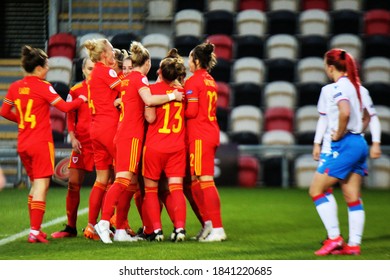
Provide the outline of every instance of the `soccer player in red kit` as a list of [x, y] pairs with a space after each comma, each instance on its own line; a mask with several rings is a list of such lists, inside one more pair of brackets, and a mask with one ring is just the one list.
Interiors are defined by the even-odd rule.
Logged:
[[[72, 147], [72, 151], [68, 167], [69, 169], [69, 174], [68, 189], [66, 197], [66, 202], [67, 224], [63, 230], [52, 233], [51, 236], [54, 238], [77, 237], [77, 232], [76, 224], [77, 220], [77, 213], [80, 200], [80, 189], [85, 177], [86, 172], [92, 172], [94, 167], [93, 151], [89, 131], [91, 119], [91, 115], [87, 103], [83, 104], [75, 111], [68, 112], [67, 117], [67, 125]], [[66, 101], [70, 102], [78, 97], [80, 94], [88, 96], [88, 87], [87, 82], [95, 64], [88, 58], [84, 58], [82, 66], [82, 70], [85, 80], [75, 85], [71, 88]]]
[[116, 218], [118, 227], [115, 232], [114, 241], [125, 241], [130, 242], [138, 240], [130, 236], [124, 228], [119, 228], [123, 223], [127, 217], [131, 199], [134, 194], [132, 185], [136, 183], [138, 168], [144, 136], [144, 116], [145, 106], [153, 106], [165, 103], [174, 100], [182, 100], [182, 93], [177, 90], [167, 95], [156, 96], [151, 94], [147, 77], [146, 76], [151, 67], [151, 61], [149, 52], [145, 49], [141, 43], [134, 41], [131, 45], [130, 50], [133, 70], [122, 82], [121, 105], [120, 104], [121, 112], [117, 132], [115, 136], [116, 154], [116, 174], [115, 181], [108, 191], [105, 200], [103, 207], [102, 218], [95, 226], [96, 231], [104, 243], [112, 243], [109, 227], [111, 218], [116, 206], [117, 216]]
[[[143, 153], [143, 163], [142, 172], [144, 177], [145, 187], [145, 194], [142, 215], [143, 217], [147, 216], [148, 221], [152, 227], [153, 232], [144, 232], [148, 240], [163, 241], [163, 236], [160, 212], [160, 204], [158, 194], [158, 184], [163, 170], [168, 180], [168, 197], [165, 199], [171, 201], [165, 204], [172, 220], [174, 224], [174, 231], [171, 237], [172, 241], [185, 241], [186, 205], [186, 201], [183, 192], [183, 177], [185, 176], [186, 158], [184, 107], [182, 102], [170, 102], [163, 105], [145, 108], [145, 114], [154, 116], [155, 120], [149, 124], [146, 137]], [[152, 94], [169, 94], [176, 88], [182, 89], [181, 85], [176, 79], [182, 77], [186, 70], [181, 57], [173, 58], [169, 56], [178, 56], [176, 49], [172, 49], [166, 58], [161, 61], [158, 72], [160, 81], [150, 86]]]
[[49, 69], [48, 64], [48, 56], [43, 50], [26, 46], [22, 47], [22, 66], [25, 72], [25, 77], [11, 84], [3, 102], [1, 110], [1, 116], [17, 123], [18, 123], [18, 137], [17, 150], [22, 162], [31, 181], [32, 185], [28, 198], [28, 205], [30, 220], [30, 232], [28, 238], [28, 242], [33, 243], [48, 243], [46, 234], [41, 231], [41, 226], [46, 208], [46, 197], [49, 186], [50, 179], [54, 172], [54, 147], [51, 127], [49, 110], [51, 105], [62, 111], [67, 112], [76, 109], [87, 100], [86, 96], [81, 95], [72, 102], [66, 102], [59, 96], [50, 83], [44, 80]]
[[220, 198], [214, 180], [214, 159], [217, 147], [219, 146], [219, 140], [220, 130], [217, 121], [216, 112], [217, 90], [216, 84], [214, 78], [208, 73], [216, 65], [216, 58], [213, 44], [206, 42], [195, 47], [189, 54], [189, 66], [190, 70], [193, 74], [185, 83], [185, 89], [187, 104], [185, 115], [187, 122], [187, 132], [189, 145], [191, 174], [193, 177], [193, 182], [191, 186], [194, 198], [200, 210], [204, 223], [203, 227], [197, 237], [199, 241], [210, 242], [226, 240], [226, 235], [222, 224]]
[[113, 105], [120, 93], [121, 85], [121, 81], [115, 70], [111, 68], [115, 63], [114, 50], [110, 42], [106, 39], [98, 39], [96, 40], [87, 40], [84, 45], [89, 53], [89, 56], [95, 65], [88, 82], [89, 90], [89, 106], [92, 116], [90, 130], [90, 134], [94, 155], [94, 159], [96, 171], [96, 179], [91, 191], [89, 201], [89, 210], [88, 225], [84, 231], [84, 236], [91, 239], [97, 239], [97, 235], [94, 229], [103, 202], [103, 198], [106, 193], [107, 187], [110, 181], [113, 177], [114, 171], [113, 167], [115, 155], [115, 149], [113, 141], [116, 131], [119, 118], [119, 110]]

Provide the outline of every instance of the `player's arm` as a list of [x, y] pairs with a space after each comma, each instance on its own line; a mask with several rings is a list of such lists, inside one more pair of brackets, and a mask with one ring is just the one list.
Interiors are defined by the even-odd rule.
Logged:
[[313, 152], [312, 151], [313, 159], [315, 160], [319, 160], [320, 156], [321, 148], [321, 144], [325, 133], [327, 128], [328, 120], [326, 114], [320, 114], [320, 116], [317, 122], [316, 130], [314, 139]]
[[176, 89], [171, 93], [167, 94], [158, 94], [152, 95], [150, 89], [150, 88], [145, 86], [139, 89], [139, 93], [146, 106], [154, 106], [161, 105], [174, 100], [178, 101], [182, 101], [183, 97], [183, 92], [181, 92]]
[[65, 102], [60, 96], [51, 102], [51, 105], [55, 106], [58, 109], [64, 112], [68, 112], [76, 109], [82, 105], [80, 104], [82, 104], [87, 101], [87, 98], [83, 95], [78, 95], [80, 96], [71, 102]]
[[146, 120], [149, 124], [153, 123], [156, 119], [156, 108], [154, 107], [149, 106], [145, 106], [144, 116]]
[[3, 101], [3, 104], [1, 108], [1, 113], [0, 111], [1, 116], [11, 121], [16, 122], [17, 122], [17, 116], [15, 112], [13, 111], [14, 105], [14, 103], [9, 99], [5, 97]]
[[374, 159], [379, 158], [381, 155], [381, 149], [380, 145], [381, 141], [381, 128], [379, 119], [377, 115], [373, 115], [370, 119], [369, 125], [371, 134], [372, 144], [370, 150], [370, 157]]
[[350, 104], [348, 100], [343, 99], [338, 102], [339, 116], [338, 128], [337, 131], [333, 131], [332, 138], [333, 141], [337, 141], [341, 139], [344, 135], [346, 133], [347, 125], [349, 120], [350, 114]]
[[186, 101], [185, 116], [188, 120], [189, 119], [195, 118], [198, 114], [199, 110], [199, 100], [197, 90], [194, 90], [195, 86], [192, 81], [188, 80], [185, 85]]

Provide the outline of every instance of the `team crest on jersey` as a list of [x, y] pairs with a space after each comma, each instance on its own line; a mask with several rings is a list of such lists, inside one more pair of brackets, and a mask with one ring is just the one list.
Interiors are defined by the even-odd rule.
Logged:
[[337, 158], [339, 155], [340, 154], [336, 151], [334, 151], [333, 154], [333, 158]]
[[77, 157], [72, 157], [72, 162], [76, 164], [77, 163], [79, 158]]
[[118, 77], [117, 76], [117, 72], [116, 74], [115, 70], [111, 69], [109, 71], [109, 75], [114, 78]]
[[142, 80], [142, 81], [145, 85], [149, 85], [149, 83], [147, 77], [143, 77]]
[[56, 90], [50, 85], [49, 87], [49, 91], [54, 94], [57, 94]]
[[337, 93], [332, 97], [335, 98], [336, 98], [342, 95], [342, 94], [343, 93], [339, 92]]
[[186, 95], [190, 95], [194, 92], [192, 90], [188, 90], [187, 92], [186, 90]]

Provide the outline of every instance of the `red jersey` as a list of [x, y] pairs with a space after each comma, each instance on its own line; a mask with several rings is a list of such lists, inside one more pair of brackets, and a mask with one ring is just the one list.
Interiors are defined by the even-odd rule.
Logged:
[[122, 80], [121, 107], [121, 112], [119, 120], [117, 132], [115, 138], [115, 143], [120, 139], [124, 139], [137, 138], [143, 141], [144, 135], [144, 124], [145, 120], [144, 115], [145, 105], [139, 93], [139, 90], [144, 87], [148, 87], [149, 85], [147, 77], [141, 73], [137, 71], [133, 71]]
[[[77, 98], [74, 102], [68, 103], [62, 100], [50, 83], [35, 76], [27, 76], [11, 84], [3, 103], [1, 114], [6, 118], [10, 117], [18, 123], [18, 150], [24, 149], [33, 145], [38, 142], [53, 142], [52, 135], [52, 130], [50, 120], [50, 104], [63, 111], [69, 111], [77, 108], [84, 102], [81, 98]], [[16, 107], [16, 116], [11, 112], [12, 107]]]
[[[156, 121], [148, 125], [148, 130], [147, 130], [145, 146], [150, 147], [163, 152], [174, 152], [185, 148], [185, 138], [184, 115], [184, 107], [182, 102], [169, 102], [156, 107]], [[149, 86], [153, 95], [159, 95], [172, 93], [175, 88], [163, 81]]]
[[217, 87], [214, 78], [204, 69], [200, 69], [195, 71], [191, 77], [185, 82], [185, 89], [187, 104], [185, 114], [187, 121], [187, 127], [188, 141], [190, 143], [198, 139], [205, 141], [212, 144], [219, 145], [220, 130], [217, 121], [216, 113], [217, 93]]
[[[68, 112], [67, 117], [67, 124], [69, 132], [73, 131], [77, 139], [81, 142], [90, 141], [90, 136], [89, 129], [90, 131], [91, 114], [87, 103], [83, 103], [78, 109], [74, 111]], [[67, 98], [67, 102], [74, 100], [80, 95], [88, 96], [88, 86], [85, 80], [75, 85], [71, 88]]]
[[89, 90], [88, 100], [92, 116], [92, 121], [95, 127], [97, 125], [106, 127], [107, 126], [111, 127], [113, 124], [117, 124], [119, 116], [119, 111], [114, 105], [115, 98], [119, 98], [121, 82], [114, 69], [107, 66], [100, 62], [96, 62], [93, 70], [92, 70], [89, 81], [88, 80]]

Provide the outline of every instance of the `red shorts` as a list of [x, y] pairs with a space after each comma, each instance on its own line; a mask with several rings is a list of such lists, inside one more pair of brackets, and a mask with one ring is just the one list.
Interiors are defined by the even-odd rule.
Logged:
[[190, 143], [189, 147], [190, 157], [190, 161], [191, 175], [202, 176], [206, 175], [214, 176], [214, 162], [217, 146], [213, 144], [209, 144], [208, 142], [198, 139]]
[[72, 150], [69, 163], [68, 168], [81, 169], [82, 169], [89, 172], [93, 171], [94, 165], [94, 155], [93, 151], [92, 146], [91, 144], [84, 144], [86, 143], [82, 144], [82, 153], [80, 154]]
[[185, 147], [181, 150], [174, 152], [167, 153], [155, 150], [153, 147], [145, 147], [143, 157], [143, 166], [142, 171], [144, 177], [151, 179], [156, 181], [160, 179], [161, 173], [163, 170], [165, 173], [167, 178], [176, 177], [185, 177], [186, 159], [186, 152]]
[[142, 147], [143, 143], [141, 139], [135, 138], [128, 139], [121, 139], [117, 140], [116, 145], [116, 153], [117, 155], [115, 168], [116, 172], [126, 171], [130, 171], [136, 174], [138, 173], [139, 162], [141, 157]]
[[91, 141], [93, 150], [95, 166], [97, 170], [108, 170], [113, 166], [113, 162], [115, 157], [115, 148], [113, 140], [116, 132], [116, 126], [108, 128], [107, 126], [104, 130], [91, 129]]
[[18, 150], [18, 152], [24, 167], [30, 179], [31, 180], [50, 177], [54, 174], [54, 144], [51, 142], [39, 142], [32, 145], [23, 150]]

